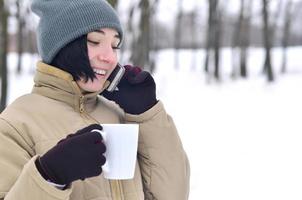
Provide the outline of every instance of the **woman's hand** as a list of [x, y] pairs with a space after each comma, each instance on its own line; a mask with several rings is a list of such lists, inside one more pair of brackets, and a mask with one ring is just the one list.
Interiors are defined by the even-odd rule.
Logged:
[[133, 114], [140, 114], [148, 110], [152, 107], [157, 103], [156, 94], [156, 85], [153, 78], [150, 73], [146, 71], [142, 71], [141, 68], [128, 65], [125, 66], [126, 71], [119, 84], [118, 85], [118, 91], [109, 92], [105, 90], [101, 95], [108, 99], [116, 102], [126, 113]]
[[102, 126], [97, 124], [93, 124], [78, 131], [74, 134], [70, 134], [64, 139], [58, 142], [58, 144], [51, 149], [38, 159], [36, 161], [36, 165], [38, 170], [43, 177], [48, 180], [54, 183], [59, 184], [69, 184], [76, 180], [92, 177], [100, 175], [102, 171], [102, 167], [105, 163], [106, 159], [103, 154], [106, 150], [101, 134], [95, 132], [91, 132], [92, 130], [97, 129], [102, 130]]

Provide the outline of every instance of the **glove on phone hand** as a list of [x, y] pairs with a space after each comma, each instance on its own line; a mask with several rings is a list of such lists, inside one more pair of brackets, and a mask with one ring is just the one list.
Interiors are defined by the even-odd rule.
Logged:
[[105, 163], [106, 159], [103, 154], [107, 149], [102, 141], [103, 139], [99, 132], [90, 132], [94, 129], [102, 130], [102, 126], [96, 124], [92, 124], [78, 131], [74, 134], [70, 134], [64, 139], [58, 142], [56, 146], [55, 146], [38, 159], [35, 162], [38, 170], [44, 178], [48, 179], [52, 182], [59, 184], [68, 184], [76, 180], [92, 177], [100, 175], [102, 171], [102, 167]]
[[156, 86], [153, 78], [150, 73], [146, 71], [142, 71], [141, 68], [128, 65], [125, 66], [125, 73], [118, 85], [118, 91], [109, 92], [105, 90], [101, 95], [108, 99], [116, 102], [126, 113], [133, 114], [140, 114], [148, 110], [152, 107], [157, 103], [156, 94]]

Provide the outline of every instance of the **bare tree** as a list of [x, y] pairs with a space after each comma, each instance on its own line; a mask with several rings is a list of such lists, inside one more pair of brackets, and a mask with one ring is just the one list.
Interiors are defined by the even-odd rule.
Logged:
[[[279, 0], [277, 6], [277, 7], [274, 13], [271, 17], [272, 18], [269, 18], [269, 25], [271, 28], [271, 32], [272, 44], [273, 44], [275, 39], [277, 39], [276, 31], [278, 28], [279, 23], [281, 19], [282, 14], [281, 16], [283, 5], [283, 1], [285, 0]], [[268, 0], [270, 1], [272, 0]], [[271, 16], [267, 16], [269, 17]]]
[[240, 76], [243, 77], [247, 77], [248, 73], [247, 66], [247, 60], [248, 48], [250, 44], [250, 33], [252, 9], [252, 0], [248, 0], [246, 4], [244, 4], [245, 6], [245, 16], [243, 20], [242, 28], [241, 41], [240, 62]]
[[269, 0], [263, 0], [263, 5], [262, 9], [263, 19], [264, 24], [263, 25], [263, 34], [265, 50], [265, 59], [264, 68], [267, 75], [268, 81], [270, 82], [274, 81], [273, 68], [272, 69], [271, 58], [272, 39], [271, 36], [271, 30], [269, 26], [269, 19], [268, 21], [269, 15], [268, 7], [269, 5]]
[[149, 55], [150, 49], [150, 4], [149, 0], [140, 0], [139, 6], [140, 10], [140, 16], [139, 29], [139, 33], [137, 37], [133, 42], [136, 42], [132, 46], [131, 58], [130, 59], [134, 64], [150, 70], [150, 59]]
[[17, 50], [18, 56], [17, 71], [16, 69], [17, 74], [20, 74], [22, 70], [22, 55], [24, 51], [24, 43], [23, 38], [24, 40], [24, 34], [25, 18], [23, 10], [24, 9], [23, 0], [18, 0], [15, 2], [16, 4], [17, 11], [16, 16], [18, 25], [17, 40]]
[[154, 0], [150, 7], [150, 26], [153, 28], [150, 28], [150, 40], [153, 39], [150, 42], [150, 46], [151, 52], [149, 52], [150, 66], [150, 72], [153, 73], [156, 67], [156, 63], [158, 50], [159, 43], [158, 41], [159, 37], [157, 34], [158, 30], [157, 29], [158, 25], [157, 24], [156, 18], [154, 17], [157, 11], [159, 0]]
[[[206, 49], [205, 64], [204, 63], [205, 68], [204, 69], [207, 74], [209, 71], [209, 64], [210, 50], [212, 49], [213, 45], [213, 37], [212, 32], [213, 32], [212, 28], [213, 14], [214, 11], [212, 11], [217, 9], [212, 7], [214, 6], [217, 7], [217, 0], [214, 1], [208, 0], [208, 17], [207, 32], [206, 37], [207, 37], [205, 41], [206, 41], [206, 46], [205, 51]], [[212, 4], [215, 3], [214, 5]]]
[[181, 40], [181, 27], [183, 15], [182, 6], [183, 0], [178, 0], [177, 3], [178, 9], [176, 21], [175, 27], [174, 38], [174, 46], [175, 54], [174, 61], [175, 59], [174, 66], [175, 64], [175, 69], [178, 69], [179, 67], [179, 52]]
[[219, 64], [220, 50], [221, 30], [222, 26], [221, 25], [221, 11], [219, 7], [219, 0], [208, 0], [209, 11], [208, 22], [207, 38], [206, 41], [207, 41], [206, 46], [205, 67], [205, 72], [210, 75], [210, 64], [213, 60], [214, 62], [214, 76], [216, 80], [220, 80]]
[[[237, 70], [239, 69], [240, 76], [246, 78], [248, 73], [247, 70], [247, 60], [248, 48], [250, 41], [250, 33], [252, 5], [252, 0], [241, 0], [240, 11], [238, 21], [235, 28], [233, 36], [233, 48], [235, 48], [234, 52], [236, 61], [238, 57], [239, 58], [239, 62], [237, 63], [233, 63], [233, 67], [232, 76], [234, 79], [237, 75]], [[239, 48], [237, 50], [236, 47], [237, 47]]]
[[291, 27], [291, 23], [293, 15], [293, 4], [292, 0], [288, 0], [285, 9], [284, 24], [283, 29], [282, 46], [282, 60], [281, 73], [285, 73], [286, 72], [287, 54], [287, 49], [289, 41], [290, 31]]
[[[130, 33], [126, 36], [128, 37], [124, 37], [123, 45], [121, 47], [120, 60], [124, 61], [126, 60], [124, 54], [127, 48], [132, 49], [134, 49], [135, 48], [134, 43], [135, 45], [134, 39], [137, 37], [135, 32], [134, 29], [133, 22], [133, 18], [136, 8], [136, 3], [132, 3], [132, 5], [130, 5], [130, 9], [128, 13], [128, 18], [125, 29], [125, 32]], [[130, 45], [130, 47], [129, 47], [125, 45]]]
[[196, 33], [196, 29], [197, 25], [196, 21], [197, 15], [198, 10], [195, 8], [192, 12], [190, 16], [190, 20], [191, 34], [192, 53], [193, 55], [191, 66], [192, 71], [195, 67], [196, 63], [196, 51], [198, 47]]
[[0, 48], [0, 59], [1, 79], [1, 94], [0, 111], [2, 112], [6, 106], [7, 98], [7, 89], [8, 85], [7, 74], [7, 63], [8, 43], [8, 33], [7, 29], [8, 29], [7, 25], [8, 21], [8, 13], [6, 5], [4, 1], [5, 0], [1, 0], [0, 3]]

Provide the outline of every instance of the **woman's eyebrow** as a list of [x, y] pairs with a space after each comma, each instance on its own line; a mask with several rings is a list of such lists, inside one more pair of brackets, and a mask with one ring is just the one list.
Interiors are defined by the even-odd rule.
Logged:
[[101, 30], [95, 30], [92, 32], [95, 32], [105, 34], [105, 32]]
[[[105, 32], [101, 30], [94, 30], [93, 32], [101, 33], [101, 34], [105, 35]], [[119, 33], [118, 35], [117, 33], [114, 37], [118, 39], [120, 39]]]

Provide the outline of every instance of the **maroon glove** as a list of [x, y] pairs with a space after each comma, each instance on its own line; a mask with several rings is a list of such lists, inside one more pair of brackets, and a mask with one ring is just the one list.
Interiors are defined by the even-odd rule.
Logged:
[[142, 71], [141, 68], [128, 65], [124, 66], [126, 70], [124, 75], [118, 85], [118, 91], [109, 92], [105, 90], [101, 95], [108, 99], [116, 102], [126, 113], [135, 114], [140, 114], [148, 110], [152, 107], [157, 103], [156, 94], [156, 86], [153, 78], [150, 73], [146, 71]]
[[87, 178], [100, 175], [102, 171], [101, 166], [105, 164], [106, 158], [102, 155], [107, 149], [102, 141], [102, 137], [99, 133], [95, 132], [90, 132], [94, 129], [102, 130], [102, 126], [97, 124], [93, 124], [80, 130], [73, 134], [68, 135], [66, 138], [58, 142], [58, 144], [51, 149], [38, 159], [37, 159], [35, 163], [39, 172], [45, 179], [58, 184], [68, 184], [76, 180]]

